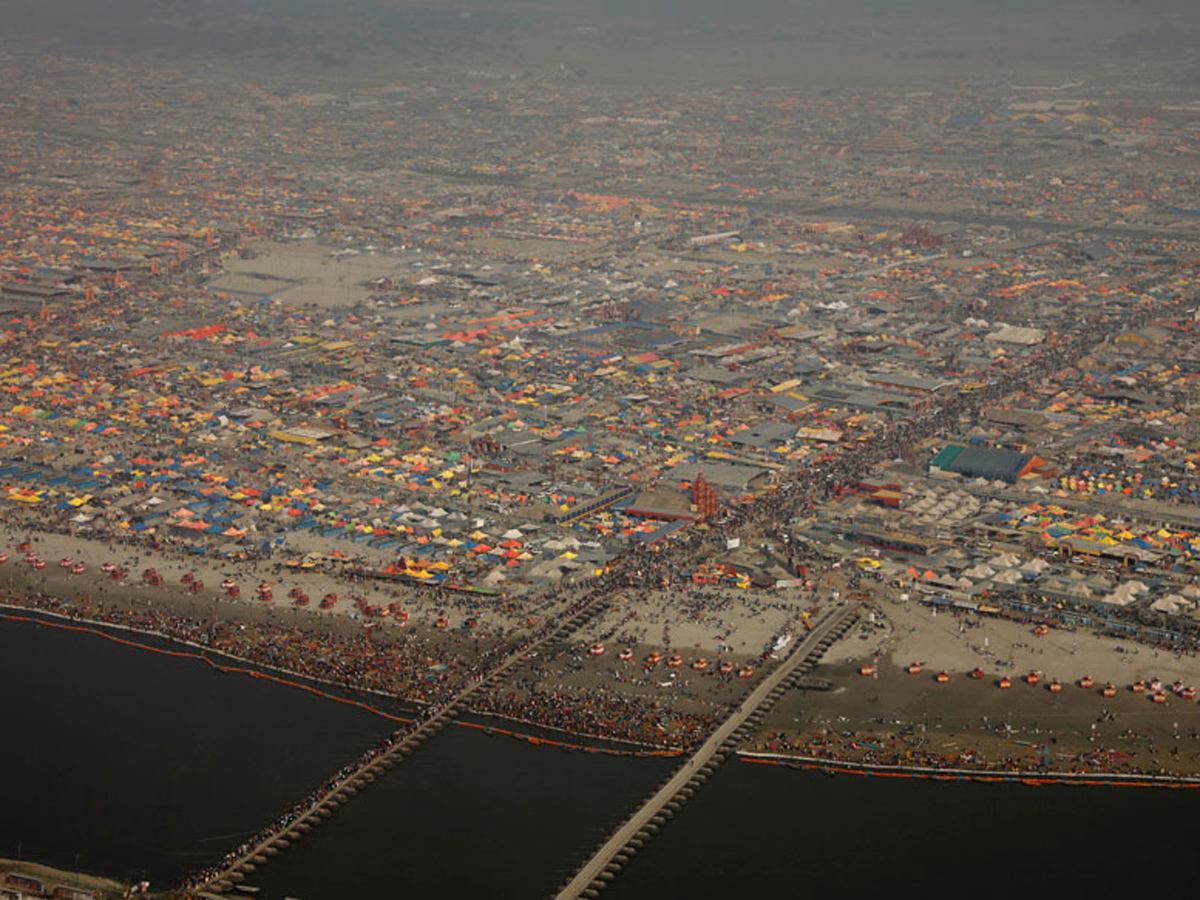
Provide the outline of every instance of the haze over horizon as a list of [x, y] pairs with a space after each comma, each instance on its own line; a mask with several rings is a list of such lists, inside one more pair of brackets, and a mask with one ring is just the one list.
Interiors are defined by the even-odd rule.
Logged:
[[99, 5], [89, 0], [14, 0], [6, 14], [9, 34], [59, 47], [132, 57], [208, 55], [254, 65], [279, 66], [288, 77], [330, 70], [361, 76], [400, 65], [494, 65], [509, 69], [578, 66], [596, 80], [697, 78], [705, 83], [794, 83], [812, 79], [809, 61], [864, 61], [864, 78], [880, 66], [879, 78], [961, 77], [966, 68], [986, 76], [1023, 63], [1062, 68], [1128, 58], [1178, 59], [1180, 79], [1197, 78], [1194, 50], [1200, 22], [1200, 7], [1182, 0], [1160, 0], [1149, 5], [1128, 0], [1067, 0], [1007, 3], [1001, 11], [983, 0], [856, 0], [852, 2], [757, 0], [735, 4], [710, 0], [567, 0], [496, 0], [470, 3], [391, 0], [199, 0], [119, 0]]

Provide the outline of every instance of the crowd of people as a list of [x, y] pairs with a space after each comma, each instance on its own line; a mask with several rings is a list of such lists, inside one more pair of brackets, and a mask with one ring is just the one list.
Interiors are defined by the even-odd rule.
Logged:
[[357, 690], [377, 692], [420, 703], [436, 703], [455, 693], [463, 683], [476, 677], [502, 652], [493, 646], [485, 648], [465, 633], [439, 634], [437, 642], [412, 630], [366, 631], [345, 635], [319, 627], [288, 626], [280, 622], [191, 617], [159, 609], [133, 609], [119, 605], [73, 601], [42, 593], [9, 592], [4, 599], [8, 605], [44, 611], [82, 621], [137, 630], [250, 663]]
[[481, 693], [473, 707], [479, 712], [499, 715], [576, 734], [619, 739], [643, 744], [675, 748], [687, 748], [699, 745], [720, 720], [717, 715], [681, 712], [663, 699], [626, 694], [601, 685], [593, 689], [561, 690], [547, 689], [539, 683], [512, 688], [504, 692]]
[[[1034, 726], [1020, 730], [996, 723], [985, 724], [968, 735], [939, 735], [936, 739], [917, 726], [887, 732], [825, 726], [804, 732], [776, 731], [754, 743], [753, 750], [830, 763], [847, 763], [872, 767], [892, 767], [1008, 773], [1039, 773], [1098, 774], [1153, 777], [1193, 777], [1200, 754], [1200, 731], [1173, 734], [1170, 748], [1159, 747], [1152, 732], [1141, 733], [1127, 728], [1113, 740], [1100, 740], [1094, 730], [1071, 735]], [[966, 749], [949, 746], [958, 742], [970, 742]], [[1100, 719], [1111, 721], [1106, 713]]]

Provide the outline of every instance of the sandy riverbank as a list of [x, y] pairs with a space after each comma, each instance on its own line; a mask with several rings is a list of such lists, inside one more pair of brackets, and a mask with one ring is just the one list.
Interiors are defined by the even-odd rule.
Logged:
[[[0, 531], [0, 546], [10, 558], [0, 569], [0, 584], [17, 600], [33, 592], [61, 599], [87, 618], [104, 619], [114, 610], [136, 627], [199, 643], [255, 663], [359, 688], [378, 690], [418, 701], [430, 699], [423, 683], [412, 678], [383, 678], [352, 663], [347, 673], [306, 665], [290, 632], [321, 633], [319, 653], [360, 652], [365, 637], [384, 651], [392, 644], [405, 654], [409, 668], [425, 667], [438, 675], [440, 694], [477, 667], [484, 655], [506, 652], [588, 589], [564, 586], [552, 592], [511, 597], [462, 594], [415, 587], [347, 581], [330, 572], [289, 570], [272, 561], [224, 561], [63, 534], [24, 534]], [[735, 674], [743, 669], [764, 670], [764, 654], [788, 629], [799, 629], [810, 596], [688, 586], [683, 589], [614, 591], [612, 605], [574, 634], [569, 645], [550, 647], [517, 675], [523, 686], [490, 711], [603, 737], [617, 718], [637, 722], [622, 737], [671, 744], [723, 715], [754, 683]], [[355, 595], [374, 607], [396, 603], [409, 617], [365, 617], [351, 599]], [[32, 569], [17, 548], [27, 538], [46, 566]], [[115, 581], [100, 570], [105, 562], [123, 567], [127, 576]], [[269, 603], [251, 598], [263, 580], [274, 587]], [[75, 576], [58, 564], [65, 558], [84, 563], [85, 574]], [[227, 578], [239, 584], [243, 596], [231, 599], [220, 587]], [[312, 598], [301, 608], [286, 597], [295, 586]], [[152, 587], [140, 575], [147, 568], [156, 568], [164, 583]], [[650, 671], [641, 664], [650, 652], [659, 652], [664, 662]], [[177, 619], [209, 625], [198, 637], [190, 625], [166, 624]], [[321, 610], [317, 599], [337, 593], [332, 609]], [[632, 664], [617, 659], [622, 648], [636, 648]], [[186, 574], [205, 584], [194, 592], [183, 583]], [[677, 653], [684, 663], [676, 669], [664, 663]], [[569, 727], [561, 715], [569, 708], [577, 711]], [[675, 722], [677, 726], [647, 730], [657, 721]], [[605, 654], [591, 656], [590, 647], [603, 642]], [[722, 662], [734, 667], [734, 674], [720, 677]], [[701, 658], [709, 663], [707, 672], [691, 668]], [[220, 644], [211, 644], [213, 630], [223, 630]]]
[[1072, 631], [1051, 628], [1046, 636], [1037, 638], [1031, 626], [1006, 620], [976, 616], [959, 617], [913, 603], [885, 602], [879, 608], [874, 629], [868, 622], [830, 650], [823, 662], [880, 662], [881, 666], [903, 667], [918, 661], [929, 671], [968, 672], [979, 666], [991, 679], [1005, 674], [1013, 678], [1034, 670], [1067, 683], [1089, 674], [1099, 683], [1110, 681], [1120, 686], [1157, 677], [1169, 684], [1177, 680], [1200, 687], [1200, 658], [1097, 635], [1084, 628]]
[[[829, 678], [836, 687], [830, 692], [795, 692], [782, 698], [748, 748], [868, 763], [896, 762], [938, 768], [959, 765], [989, 770], [1080, 771], [1188, 776], [1200, 774], [1200, 703], [1170, 694], [1162, 705], [1130, 688], [1138, 680], [1200, 685], [1200, 659], [1082, 631], [1053, 630], [1039, 638], [1029, 625], [989, 618], [960, 618], [917, 605], [885, 603], [828, 653], [815, 674]], [[1107, 681], [1117, 686], [1116, 697], [1103, 697], [1100, 687]], [[1034, 686], [1021, 677], [1034, 670], [1042, 674]], [[914, 661], [924, 664], [919, 675], [905, 671]], [[1061, 692], [1049, 691], [1050, 679], [1060, 679]], [[860, 675], [862, 665], [874, 665], [874, 676]], [[1091, 689], [1079, 685], [1086, 674], [1095, 680]], [[977, 666], [985, 675], [978, 680], [969, 675]], [[1003, 676], [1010, 677], [1011, 688], [998, 687]], [[945, 671], [949, 680], [940, 684], [936, 674]]]
[[[383, 608], [394, 602], [408, 615], [406, 628], [434, 628], [442, 618], [452, 630], [473, 619], [480, 634], [505, 639], [526, 630], [529, 619], [546, 615], [558, 606], [558, 598], [531, 595], [516, 602], [502, 596], [460, 593], [423, 587], [353, 579], [314, 569], [292, 569], [283, 564], [287, 557], [269, 560], [220, 560], [179, 551], [165, 545], [161, 550], [74, 535], [44, 532], [28, 535], [4, 528], [0, 533], [0, 549], [8, 554], [8, 561], [0, 570], [0, 583], [76, 599], [86, 596], [101, 602], [138, 602], [150, 605], [160, 604], [190, 615], [201, 615], [223, 601], [225, 610], [259, 608], [290, 616], [302, 612], [288, 595], [297, 588], [310, 597], [306, 608], [332, 621], [339, 616], [358, 623], [366, 619], [356, 605], [358, 597], [367, 605]], [[25, 554], [16, 549], [25, 540], [47, 565], [38, 571], [22, 561]], [[116, 582], [100, 569], [107, 562], [124, 568], [126, 577]], [[65, 558], [84, 564], [83, 575], [73, 575], [58, 564]], [[142, 572], [151, 568], [158, 570], [163, 583], [155, 587], [143, 582]], [[233, 603], [220, 585], [228, 580], [239, 586], [240, 597]], [[269, 584], [273, 599], [264, 602], [256, 597], [259, 584]], [[204, 586], [195, 592], [182, 582], [189, 573]], [[320, 601], [328, 595], [337, 595], [330, 609], [319, 610]]]

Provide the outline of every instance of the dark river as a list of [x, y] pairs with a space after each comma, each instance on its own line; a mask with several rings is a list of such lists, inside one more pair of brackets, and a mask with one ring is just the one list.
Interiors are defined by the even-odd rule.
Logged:
[[[5, 774], [0, 854], [122, 877], [147, 877], [163, 888], [215, 860], [389, 731], [389, 721], [297, 690], [77, 634], [0, 620], [1, 760]], [[632, 861], [603, 897], [800, 896], [806, 888], [896, 895], [1005, 892], [1113, 895], [1114, 888], [1191, 889], [1190, 826], [1200, 806], [1200, 791], [1147, 788], [1097, 789], [925, 782], [806, 773], [733, 760]], [[351, 896], [539, 898], [548, 896], [634, 803], [664, 777], [673, 763], [557, 750], [452, 726], [341, 809], [331, 820], [247, 879], [267, 899], [336, 900]]]
[[160, 887], [218, 859], [245, 834], [259, 829], [395, 727], [388, 720], [300, 691], [243, 675], [222, 674], [204, 664], [125, 647], [97, 637], [0, 619], [0, 722], [0, 765], [4, 774], [4, 815], [0, 817], [0, 855], [73, 868], [121, 877], [142, 873]]

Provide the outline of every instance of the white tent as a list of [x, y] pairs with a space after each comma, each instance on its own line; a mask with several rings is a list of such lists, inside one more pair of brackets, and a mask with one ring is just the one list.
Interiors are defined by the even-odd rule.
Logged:
[[985, 579], [993, 577], [997, 573], [990, 566], [980, 563], [964, 571], [964, 575], [969, 578], [976, 579]]
[[993, 580], [996, 584], [1013, 585], [1018, 584], [1024, 580], [1020, 572], [1015, 569], [1009, 569], [995, 576]]
[[1188, 612], [1195, 607], [1195, 603], [1178, 594], [1170, 594], [1159, 598], [1151, 603], [1150, 608], [1157, 612], [1172, 615]]

